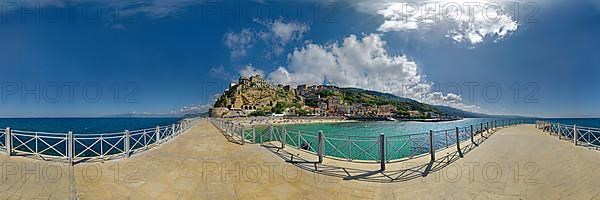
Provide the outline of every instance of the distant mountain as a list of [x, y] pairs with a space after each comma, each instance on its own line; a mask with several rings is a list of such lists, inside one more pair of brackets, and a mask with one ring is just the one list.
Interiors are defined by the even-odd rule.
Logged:
[[201, 112], [203, 113], [198, 113], [186, 114], [182, 117], [184, 118], [189, 118], [204, 117], [209, 117], [209, 112]]
[[[407, 98], [399, 97], [395, 95], [389, 93], [385, 93], [374, 91], [356, 88], [338, 88], [346, 95], [343, 95], [347, 98], [349, 96], [358, 96], [362, 97], [361, 101], [355, 103], [377, 103], [381, 104], [381, 101], [390, 101], [384, 103], [388, 104], [392, 104], [401, 107], [403, 111], [410, 110], [414, 110], [436, 112], [441, 114], [442, 113], [449, 116], [456, 116], [466, 118], [477, 118], [500, 117], [485, 114], [466, 111], [451, 107], [447, 106], [437, 105], [431, 105], [419, 102], [415, 100]], [[372, 96], [376, 98], [368, 98], [368, 96]], [[343, 99], [347, 101], [347, 99]]]
[[353, 93], [362, 93], [370, 95], [382, 97], [397, 101], [401, 102], [412, 103], [419, 103], [419, 102], [408, 98], [404, 98], [388, 93], [379, 92], [375, 91], [368, 90], [357, 88], [339, 88], [340, 90]]
[[465, 118], [486, 118], [493, 117], [495, 116], [479, 113], [471, 112], [462, 110], [447, 106], [435, 105], [433, 107], [442, 112], [448, 114], [446, 115], [459, 116]]
[[396, 106], [397, 110], [400, 114], [406, 114], [409, 110], [414, 110], [422, 112], [433, 112], [443, 114], [443, 112], [441, 112], [434, 107], [430, 105], [419, 102], [411, 99], [399, 97], [392, 94], [362, 89], [356, 88], [337, 88], [341, 94], [338, 95], [342, 97], [344, 102], [355, 104], [361, 104], [366, 106], [375, 105], [384, 105], [388, 104]]

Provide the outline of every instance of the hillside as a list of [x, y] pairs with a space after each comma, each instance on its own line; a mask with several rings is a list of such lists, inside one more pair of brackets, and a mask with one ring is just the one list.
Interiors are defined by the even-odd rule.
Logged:
[[244, 77], [240, 77], [238, 83], [234, 84], [219, 97], [216, 102], [213, 109], [210, 112], [211, 116], [231, 117], [246, 116], [255, 111], [260, 111], [264, 113], [274, 112], [281, 113], [284, 109], [294, 105], [302, 105], [302, 98], [296, 95], [295, 90], [288, 86], [274, 86], [269, 84], [259, 76], [253, 76], [248, 78]]
[[490, 115], [484, 114], [471, 112], [458, 109], [447, 106], [434, 105], [433, 107], [434, 107], [438, 110], [449, 115], [455, 116], [459, 116], [465, 118], [484, 118], [495, 117]]
[[367, 105], [365, 106], [374, 105], [393, 105], [396, 107], [398, 114], [407, 114], [410, 110], [422, 112], [434, 112], [440, 114], [444, 114], [431, 105], [425, 104], [411, 99], [399, 97], [392, 94], [373, 91], [356, 88], [339, 88], [340, 94], [344, 101], [349, 103]]
[[419, 102], [411, 99], [399, 97], [392, 94], [356, 88], [343, 88], [327, 85], [301, 85], [296, 87], [279, 85], [271, 85], [259, 76], [240, 77], [237, 83], [232, 83], [230, 88], [219, 97], [210, 113], [211, 116], [224, 117], [259, 116], [270, 114], [301, 115], [336, 116], [375, 117], [387, 117], [391, 116], [417, 118], [444, 117], [489, 117], [489, 115], [479, 114], [445, 106], [435, 106]]

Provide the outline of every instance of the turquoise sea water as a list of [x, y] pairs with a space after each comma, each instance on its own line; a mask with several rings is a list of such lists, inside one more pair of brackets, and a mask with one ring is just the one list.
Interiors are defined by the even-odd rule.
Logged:
[[[497, 120], [497, 125], [500, 126], [510, 121], [513, 125], [516, 121], [534, 124], [536, 119], [512, 118], [470, 118], [456, 121], [438, 122], [372, 121], [360, 122], [328, 123], [321, 123], [275, 126], [273, 134], [270, 133], [267, 127], [257, 127], [256, 134], [258, 142], [273, 141], [278, 141], [300, 149], [315, 152], [319, 149], [317, 136], [319, 131], [323, 131], [324, 137], [324, 155], [347, 160], [369, 160], [374, 161], [379, 160], [380, 148], [384, 149], [387, 161], [422, 155], [430, 151], [429, 131], [433, 129], [433, 144], [436, 150], [447, 148], [457, 144], [456, 128], [459, 128], [458, 140], [464, 141], [470, 138], [471, 124], [475, 134], [487, 126], [492, 127], [492, 122]], [[383, 132], [384, 146], [382, 147], [380, 136]]]
[[[443, 122], [404, 122], [400, 121], [392, 122], [387, 121], [383, 122], [372, 121], [368, 122], [323, 123], [277, 126], [273, 138], [267, 139], [281, 141], [283, 127], [286, 131], [285, 137], [287, 145], [314, 152], [318, 150], [317, 135], [320, 129], [326, 138], [324, 155], [350, 160], [379, 160], [379, 136], [383, 132], [385, 139], [386, 160], [394, 160], [416, 156], [428, 153], [429, 149], [429, 131], [434, 130], [433, 141], [436, 151], [456, 145], [456, 127], [460, 129], [459, 141], [469, 140], [470, 127], [472, 124], [475, 135], [482, 127], [487, 127], [486, 122], [497, 121], [499, 126], [509, 121], [513, 122], [517, 121], [531, 124], [535, 123], [536, 118], [471, 118], [462, 120]], [[587, 119], [542, 119], [558, 123], [591, 127], [600, 127], [600, 119]], [[264, 126], [257, 129], [259, 139], [264, 141], [268, 134], [268, 130]]]
[[[364, 136], [377, 136], [383, 133], [387, 136], [394, 136], [421, 133], [427, 133], [431, 130], [441, 130], [452, 129], [456, 127], [463, 127], [473, 125], [477, 127], [481, 125], [486, 126], [485, 123], [495, 120], [518, 120], [515, 118], [508, 119], [492, 118], [469, 118], [461, 120], [442, 122], [415, 122], [393, 121], [381, 121], [359, 122], [333, 123], [304, 124], [298, 125], [286, 125], [286, 129], [293, 131], [299, 130], [303, 132], [311, 132], [316, 134], [321, 129], [325, 134], [330, 135]], [[526, 120], [532, 122], [535, 120], [529, 119]]]
[[[409, 157], [427, 153], [429, 146], [428, 131], [434, 129], [434, 144], [437, 150], [455, 145], [456, 137], [453, 131], [455, 127], [464, 129], [473, 125], [475, 131], [479, 130], [482, 122], [486, 126], [485, 122], [495, 121], [502, 122], [520, 120], [524, 120], [528, 123], [534, 123], [536, 119], [480, 118], [474, 118], [455, 121], [443, 122], [362, 122], [309, 124], [278, 126], [276, 130], [281, 130], [285, 127], [287, 133], [285, 137], [288, 145], [314, 152], [317, 152], [317, 134], [320, 129], [326, 135], [325, 150], [326, 155], [343, 159], [354, 160], [378, 160], [379, 146], [378, 136], [383, 132], [385, 136], [385, 147], [387, 160], [391, 160]], [[65, 133], [72, 130], [76, 134], [83, 134], [121, 132], [125, 130], [134, 130], [174, 124], [181, 118], [0, 118], [0, 128], [10, 127], [16, 130], [43, 132]], [[563, 124], [593, 127], [600, 127], [600, 119], [543, 119]], [[259, 141], [265, 141], [269, 136], [266, 127], [258, 127], [256, 136]], [[273, 138], [267, 139], [280, 141], [283, 135], [281, 131], [276, 131]], [[468, 135], [462, 135], [458, 138], [463, 141], [468, 139]], [[113, 141], [118, 146], [122, 146], [124, 142]], [[82, 149], [81, 145], [75, 144], [75, 150]], [[65, 150], [59, 145], [59, 151]], [[252, 139], [251, 135], [245, 139]]]

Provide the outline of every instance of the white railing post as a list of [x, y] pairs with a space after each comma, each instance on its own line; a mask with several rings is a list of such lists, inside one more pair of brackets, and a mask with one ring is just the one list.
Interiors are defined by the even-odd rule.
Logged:
[[429, 135], [430, 154], [431, 162], [434, 162], [435, 160], [435, 149], [433, 141], [433, 130], [430, 130]]
[[562, 136], [561, 132], [560, 123], [557, 124], [558, 132], [557, 130], [558, 133], [558, 137], [560, 141], [561, 138], [561, 134]]
[[381, 133], [379, 137], [379, 149], [380, 167], [380, 171], [385, 171], [386, 166], [385, 147], [385, 138], [384, 133]]
[[318, 162], [321, 163], [323, 162], [324, 149], [323, 132], [322, 130], [319, 130], [318, 135]]
[[5, 131], [5, 141], [6, 153], [9, 158], [12, 154], [12, 135], [12, 131], [10, 127], [7, 127]]
[[105, 155], [103, 146], [104, 140], [102, 133], [100, 136], [100, 158], [103, 159], [104, 159], [104, 155]]
[[155, 129], [156, 134], [155, 134], [156, 136], [156, 140], [155, 142], [158, 146], [160, 143], [160, 127], [158, 126], [156, 126], [156, 131]]
[[456, 144], [457, 150], [459, 154], [459, 155], [462, 159], [463, 155], [463, 154], [460, 147], [459, 129], [458, 127], [455, 127], [456, 133]]
[[169, 139], [172, 139], [174, 137], [175, 133], [175, 126], [176, 128], [175, 124], [172, 124], [172, 127], [171, 134]]
[[144, 139], [144, 148], [147, 149], [148, 149], [147, 134], [146, 130], [145, 129], [143, 133]]
[[269, 142], [273, 140], [273, 128], [272, 124], [269, 124]]
[[125, 157], [128, 158], [130, 157], [130, 135], [129, 130], [125, 130], [125, 135], [124, 133], [125, 141], [124, 139], [125, 143], [124, 141], [125, 148], [124, 149]]
[[34, 136], [35, 144], [35, 148], [34, 152], [35, 150], [34, 154], [37, 154], [39, 157], [38, 142], [39, 137], [37, 132], [36, 131]]
[[68, 148], [67, 149], [68, 156], [69, 162], [71, 166], [74, 164], [74, 157], [73, 153], [74, 151], [73, 134], [70, 130], [67, 135]]
[[480, 123], [480, 132], [481, 136], [479, 137], [483, 137], [484, 136], [483, 133], [483, 123]]
[[239, 128], [240, 126], [239, 130], [240, 129], [239, 133], [240, 131], [241, 144], [244, 145], [245, 143], [245, 136], [243, 124], [242, 126], [240, 123]]
[[281, 140], [282, 147], [280, 148], [284, 149], [286, 145], [287, 136], [287, 132], [285, 127], [283, 127], [282, 137], [281, 139], [282, 141]]
[[576, 146], [578, 145], [578, 131], [576, 125], [577, 124], [573, 125], [573, 141]]
[[256, 144], [256, 137], [255, 126], [253, 123], [252, 128], [252, 140], [253, 144]]
[[477, 145], [474, 140], [474, 136], [473, 125], [470, 125], [470, 137], [472, 144]]

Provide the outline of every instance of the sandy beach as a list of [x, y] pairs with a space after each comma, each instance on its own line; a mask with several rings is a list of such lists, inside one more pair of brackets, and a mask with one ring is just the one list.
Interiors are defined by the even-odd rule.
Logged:
[[237, 122], [246, 125], [258, 125], [277, 124], [281, 125], [296, 124], [301, 124], [324, 123], [341, 123], [356, 122], [360, 122], [357, 120], [352, 120], [340, 117], [338, 118], [323, 118], [325, 117], [311, 118], [306, 117], [304, 118], [298, 118], [266, 117], [245, 117], [243, 118], [224, 118], [224, 120]]

